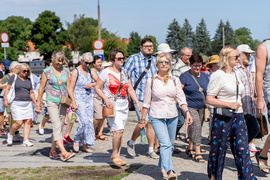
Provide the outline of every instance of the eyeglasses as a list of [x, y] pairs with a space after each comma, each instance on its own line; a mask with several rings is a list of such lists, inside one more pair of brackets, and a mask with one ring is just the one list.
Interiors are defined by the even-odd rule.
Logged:
[[154, 45], [150, 45], [148, 46], [142, 46], [145, 48], [151, 48], [152, 50], [153, 46]]
[[158, 63], [162, 65], [164, 62], [167, 66], [169, 63], [169, 61], [159, 61]]
[[238, 55], [234, 56], [228, 56], [231, 57], [235, 60], [236, 60], [241, 57], [239, 56], [241, 55]]
[[196, 65], [192, 64], [193, 67], [198, 68], [202, 67], [202, 65]]
[[114, 58], [118, 60], [118, 61], [125, 60], [125, 57], [120, 57], [116, 58], [118, 57]]
[[31, 71], [27, 70], [23, 70], [23, 73], [27, 73], [25, 72], [29, 73]]

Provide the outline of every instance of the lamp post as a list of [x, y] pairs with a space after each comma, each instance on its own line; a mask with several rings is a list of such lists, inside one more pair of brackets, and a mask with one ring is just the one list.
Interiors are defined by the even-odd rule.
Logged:
[[100, 9], [99, 0], [98, 1], [98, 40], [101, 40], [101, 33], [100, 20]]

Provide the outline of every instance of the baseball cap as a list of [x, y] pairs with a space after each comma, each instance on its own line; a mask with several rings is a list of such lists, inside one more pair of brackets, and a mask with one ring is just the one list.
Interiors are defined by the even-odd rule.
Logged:
[[248, 47], [250, 46], [246, 44], [242, 44], [238, 46], [237, 49], [240, 54], [244, 52], [247, 53], [254, 53], [256, 52], [250, 49], [252, 48]]
[[10, 65], [10, 61], [7, 59], [3, 59], [1, 63], [3, 63], [4, 67], [7, 69], [9, 69]]

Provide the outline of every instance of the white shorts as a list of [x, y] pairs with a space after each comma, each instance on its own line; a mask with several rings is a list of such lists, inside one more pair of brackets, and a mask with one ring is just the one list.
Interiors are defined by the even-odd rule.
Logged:
[[33, 119], [33, 112], [32, 101], [14, 101], [10, 104], [11, 112], [13, 120], [22, 120]]
[[128, 117], [128, 101], [129, 100], [120, 98], [116, 100], [115, 107], [116, 113], [115, 117], [111, 118], [107, 118], [108, 121], [110, 125], [112, 131], [115, 131], [124, 129], [125, 124]]

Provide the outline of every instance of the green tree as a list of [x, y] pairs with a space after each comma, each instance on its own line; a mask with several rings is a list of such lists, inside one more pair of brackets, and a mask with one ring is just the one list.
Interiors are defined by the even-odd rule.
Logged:
[[[86, 52], [90, 52], [94, 51], [93, 42], [98, 39], [98, 30], [97, 25], [98, 27], [98, 21], [92, 18], [88, 18], [83, 15], [74, 15], [74, 19], [72, 23], [67, 23], [68, 29], [68, 33], [70, 38], [70, 42], [72, 50], [79, 50], [81, 55], [82, 54]], [[102, 32], [102, 37], [103, 37], [108, 34], [106, 30]]]
[[220, 22], [216, 31], [215, 35], [211, 44], [212, 50], [212, 54], [219, 54], [219, 53], [223, 46], [223, 31], [222, 29], [224, 28], [224, 24], [222, 20], [220, 20]]
[[184, 23], [182, 28], [184, 37], [183, 45], [186, 47], [190, 47], [191, 48], [193, 47], [193, 43], [194, 33], [192, 30], [192, 28], [187, 18], [185, 18]]
[[204, 19], [202, 18], [200, 23], [196, 27], [196, 31], [194, 36], [193, 49], [193, 53], [201, 53], [209, 56], [211, 51], [211, 42], [209, 32], [208, 33], [207, 28]]
[[184, 42], [183, 44], [185, 37], [184, 39], [184, 34], [183, 30], [180, 26], [176, 19], [173, 19], [173, 22], [170, 24], [169, 25], [167, 33], [166, 41], [169, 45], [171, 49], [180, 50], [184, 47]]
[[[7, 58], [12, 61], [14, 61], [18, 59], [18, 55], [23, 53], [28, 50], [28, 47], [27, 42], [30, 38], [31, 32], [31, 26], [32, 22], [28, 18], [24, 18], [20, 16], [11, 16], [6, 19], [0, 22], [0, 32], [7, 32], [9, 36], [9, 42], [10, 46], [7, 50]], [[5, 58], [4, 57], [3, 51], [0, 52], [1, 59]]]
[[237, 39], [236, 39], [234, 31], [230, 24], [228, 20], [227, 21], [224, 27], [225, 35], [225, 45], [229, 45], [236, 46], [237, 44]]
[[138, 33], [133, 31], [133, 32], [130, 33], [130, 38], [129, 36], [130, 41], [127, 46], [128, 57], [129, 56], [133, 54], [135, 54], [139, 52], [140, 52], [141, 37]]
[[68, 39], [69, 39], [67, 31], [63, 28], [62, 24], [59, 17], [55, 15], [55, 12], [47, 11], [43, 11], [35, 21], [31, 30], [32, 36], [32, 42], [35, 44], [36, 48], [39, 48], [39, 52], [43, 55], [44, 55], [44, 59], [46, 59], [50, 58], [54, 50], [62, 50], [63, 46], [63, 45], [67, 44]]
[[243, 27], [236, 29], [235, 32], [236, 39], [238, 40], [238, 44], [249, 44], [249, 45], [251, 44], [253, 40], [251, 36], [251, 32], [248, 28], [244, 27]]
[[153, 45], [154, 47], [153, 46], [154, 50], [154, 54], [157, 50], [158, 44], [155, 36], [149, 35], [145, 35], [144, 38], [149, 38], [153, 41]]

